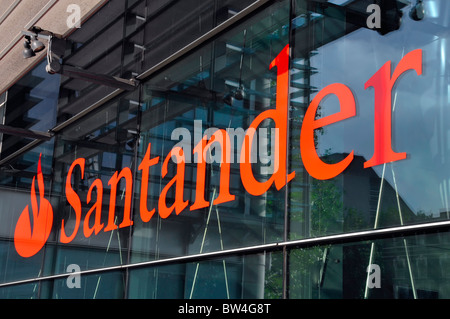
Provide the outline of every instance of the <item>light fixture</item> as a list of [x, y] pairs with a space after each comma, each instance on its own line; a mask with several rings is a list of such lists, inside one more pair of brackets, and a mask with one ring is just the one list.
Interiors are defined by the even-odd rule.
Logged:
[[235, 99], [240, 101], [244, 99], [245, 95], [245, 91], [243, 86], [241, 85], [239, 88], [238, 87], [234, 93], [234, 97]]
[[242, 86], [238, 88], [237, 88], [230, 92], [225, 95], [224, 94], [223, 101], [224, 103], [230, 106], [233, 106], [235, 100], [240, 101], [241, 101], [244, 99], [245, 95], [245, 90]]
[[30, 58], [34, 56], [35, 56], [35, 52], [32, 50], [31, 45], [31, 40], [29, 36], [25, 36], [25, 40], [23, 46], [24, 44], [23, 57], [26, 59]]
[[31, 49], [36, 53], [42, 51], [45, 47], [45, 45], [39, 40], [38, 39], [36, 34], [34, 38], [31, 42]]

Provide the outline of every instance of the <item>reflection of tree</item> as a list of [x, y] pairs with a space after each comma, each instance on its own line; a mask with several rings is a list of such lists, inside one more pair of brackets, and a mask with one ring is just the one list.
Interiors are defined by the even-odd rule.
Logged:
[[[336, 225], [340, 225], [339, 218], [343, 211], [343, 198], [335, 180], [315, 180], [304, 174], [291, 184], [290, 193], [290, 218], [291, 228], [289, 234], [290, 238], [298, 238], [323, 236], [336, 231]], [[329, 246], [316, 246], [303, 249], [294, 249], [289, 252], [288, 263], [288, 290], [291, 298], [311, 298], [313, 293], [319, 291], [320, 285], [320, 273], [326, 261], [326, 256]], [[283, 254], [272, 254], [271, 268], [266, 271], [265, 298], [278, 298], [282, 297], [283, 263]], [[301, 171], [305, 169], [296, 166], [301, 166], [301, 158], [300, 154], [292, 152], [291, 157], [292, 170]], [[318, 143], [318, 135], [323, 135], [325, 131], [321, 128], [316, 130], [314, 136], [316, 148]], [[299, 143], [298, 134], [292, 134], [291, 143]], [[291, 130], [301, 127], [301, 123], [291, 123]], [[319, 106], [315, 117], [321, 117], [321, 106]]]
[[310, 236], [313, 237], [326, 235], [331, 231], [334, 225], [336, 225], [338, 217], [341, 215], [343, 207], [342, 197], [341, 193], [333, 180], [324, 180], [326, 181], [313, 180], [312, 184], [311, 199], [311, 227]]
[[[320, 271], [323, 265], [324, 250], [329, 247], [321, 247], [317, 246], [312, 248], [294, 249], [288, 252], [289, 256], [288, 261], [288, 284], [289, 298], [312, 298], [311, 293], [319, 289]], [[270, 267], [266, 272], [265, 295], [265, 299], [279, 299], [282, 297], [283, 277], [283, 257], [282, 253], [272, 253]]]
[[344, 232], [348, 232], [360, 230], [364, 228], [366, 224], [366, 222], [363, 214], [361, 211], [351, 207], [346, 207], [345, 211], [344, 222]]
[[[320, 273], [324, 266], [326, 255], [325, 253], [331, 246], [317, 246], [303, 249], [294, 249], [289, 252], [289, 274], [288, 287], [291, 298], [298, 298], [313, 297], [312, 294], [319, 291], [320, 287]], [[340, 191], [333, 180], [321, 181], [317, 180], [313, 180], [311, 186], [310, 206], [311, 210], [309, 237], [323, 236], [332, 232], [338, 223], [338, 219], [342, 214], [343, 207], [342, 196]], [[266, 298], [281, 298], [283, 254], [272, 254], [272, 266], [266, 273]], [[301, 223], [305, 222], [303, 214], [293, 214], [291, 221]], [[292, 237], [299, 238], [300, 234], [291, 233]]]
[[[324, 268], [326, 260], [326, 254], [331, 246], [318, 246], [302, 249], [295, 249], [291, 251], [289, 257], [290, 267], [290, 274], [289, 289], [293, 298], [316, 297], [312, 295], [315, 292], [320, 293], [321, 276], [321, 272]], [[333, 180], [318, 181], [314, 179], [311, 183], [310, 207], [311, 211], [309, 236], [314, 237], [323, 236], [330, 233], [337, 224], [338, 219], [342, 213], [343, 205], [341, 193]]]
[[320, 288], [320, 273], [326, 258], [324, 254], [325, 250], [329, 248], [329, 246], [316, 246], [314, 247], [290, 250], [289, 261], [289, 266], [290, 270], [289, 275], [289, 289], [291, 298], [312, 298], [314, 292], [318, 292]]
[[267, 269], [265, 277], [264, 294], [264, 298], [269, 299], [282, 299], [283, 275], [283, 258], [282, 253], [270, 253], [270, 265], [269, 269]]

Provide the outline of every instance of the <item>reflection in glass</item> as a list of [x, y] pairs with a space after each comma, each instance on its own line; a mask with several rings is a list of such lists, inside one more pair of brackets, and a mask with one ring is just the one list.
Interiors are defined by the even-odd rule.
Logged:
[[[301, 249], [292, 249], [289, 254], [290, 258], [289, 292], [290, 298], [337, 299], [347, 298], [352, 299], [383, 298], [408, 299], [448, 298], [449, 291], [447, 282], [446, 259], [449, 240], [449, 233], [442, 233], [383, 239], [370, 242], [365, 242], [319, 246]], [[367, 271], [371, 264], [371, 270]]]
[[[131, 261], [158, 259], [169, 256], [202, 253], [276, 241], [282, 239], [284, 220], [284, 190], [271, 190], [263, 196], [251, 196], [246, 193], [241, 181], [239, 164], [242, 139], [238, 132], [244, 132], [256, 115], [267, 109], [275, 107], [276, 72], [270, 72], [270, 63], [288, 42], [287, 22], [288, 10], [282, 2], [253, 17], [237, 28], [217, 38], [211, 43], [199, 48], [177, 63], [152, 78], [144, 85], [142, 97], [143, 108], [139, 154], [139, 161], [142, 162], [147, 151], [151, 149], [150, 159], [159, 157], [158, 164], [151, 167], [147, 203], [148, 210], [156, 209], [150, 220], [143, 222], [136, 211]], [[196, 160], [195, 149], [203, 136], [212, 133], [219, 128], [230, 134], [234, 147], [231, 152], [231, 158], [229, 178], [230, 183], [229, 190], [234, 199], [214, 206], [214, 199], [221, 193], [221, 184], [225, 179], [220, 160], [211, 160], [205, 167], [205, 188], [199, 188], [198, 171], [200, 167]], [[167, 176], [161, 176], [163, 163], [168, 160], [167, 155], [177, 147], [182, 147], [185, 163], [179, 165], [170, 160], [167, 164]], [[178, 176], [180, 169], [184, 169], [182, 199], [178, 193], [176, 184], [169, 184]], [[175, 211], [169, 216], [161, 215], [160, 205], [169, 207], [178, 203], [184, 210]], [[259, 167], [258, 179], [266, 180], [273, 170], [269, 164]], [[208, 206], [194, 209], [198, 191], [204, 192], [204, 198]], [[209, 158], [221, 159], [219, 146], [210, 149]], [[265, 132], [269, 132], [274, 123], [264, 123]], [[243, 97], [235, 93], [240, 87], [245, 91]], [[165, 194], [165, 200], [161, 200], [161, 194]], [[137, 174], [138, 182], [143, 177]]]
[[[144, 80], [137, 91], [109, 96], [114, 89], [77, 80], [45, 76], [41, 64], [2, 97], [0, 115], [4, 124], [45, 131], [63, 122], [54, 139], [30, 149], [0, 168], [0, 206], [2, 210], [0, 262], [1, 282], [65, 273], [68, 265], [75, 264], [86, 270], [306, 238], [449, 219], [450, 200], [448, 106], [449, 98], [448, 71], [448, 1], [426, 1], [428, 14], [422, 22], [408, 19], [408, 6], [403, 7], [404, 17], [400, 30], [383, 35], [366, 27], [348, 12], [366, 12], [359, 1], [332, 1], [340, 7], [327, 7], [304, 0], [272, 2]], [[128, 279], [123, 273], [101, 273], [86, 277], [84, 291], [68, 290], [63, 280], [0, 289], [0, 295], [65, 298], [204, 298], [282, 298], [285, 294], [291, 298], [448, 298], [449, 288], [446, 282], [450, 258], [446, 250], [449, 233], [443, 233], [293, 249], [288, 254], [270, 252], [130, 270]], [[122, 76], [141, 74], [246, 7], [254, 1], [126, 1], [113, 0], [100, 9], [93, 20], [69, 36], [75, 43], [65, 62], [94, 71]], [[273, 187], [260, 196], [249, 195], [242, 183], [239, 162], [242, 134], [260, 113], [276, 107], [277, 72], [268, 66], [288, 43], [290, 51], [288, 171], [295, 171], [295, 178], [279, 190]], [[338, 163], [354, 150], [354, 160], [342, 174], [329, 180], [313, 179], [303, 166], [299, 143], [306, 109], [320, 90], [333, 83], [346, 84], [356, 99], [356, 116], [315, 130], [315, 149], [325, 163]], [[364, 84], [390, 60], [394, 68], [407, 53], [417, 49], [423, 50], [423, 75], [408, 71], [399, 78], [392, 90], [392, 143], [394, 150], [409, 154], [404, 160], [363, 168], [374, 152], [375, 92]], [[44, 250], [25, 261], [15, 253], [12, 240], [15, 223], [30, 197], [31, 182], [41, 153], [46, 195], [55, 210], [54, 228]], [[215, 205], [223, 181], [221, 161], [206, 164], [204, 188], [199, 186], [200, 166], [194, 161], [195, 147], [204, 135], [219, 129], [234, 133], [229, 189], [235, 199]], [[259, 125], [264, 131], [257, 144], [265, 152], [253, 166], [253, 172], [262, 181], [273, 175], [274, 122], [269, 120]], [[1, 142], [2, 160], [31, 140], [3, 135]], [[330, 95], [320, 103], [316, 119], [339, 112], [341, 106], [336, 96]], [[82, 158], [85, 166], [75, 165], [68, 183], [80, 199], [81, 209], [77, 211], [67, 197], [66, 180], [72, 164]], [[369, 287], [367, 266], [379, 265], [381, 288]], [[166, 157], [179, 146], [187, 161], [181, 166]], [[209, 205], [191, 209], [200, 193]], [[63, 221], [66, 234], [75, 236], [66, 244], [60, 241]], [[221, 148], [209, 149], [208, 158], [221, 158]], [[129, 211], [134, 225], [119, 227]], [[68, 120], [90, 107], [91, 112], [68, 124]], [[125, 179], [116, 179], [121, 171], [131, 172]], [[173, 204], [182, 208], [171, 210]], [[179, 189], [174, 182], [182, 181]]]
[[[0, 107], [0, 123], [9, 126], [13, 128], [24, 129], [40, 132], [46, 132], [56, 125], [56, 111], [57, 107], [60, 81], [59, 75], [50, 75], [45, 70], [46, 61], [39, 64], [27, 74], [14, 84], [3, 96], [3, 102]], [[4, 159], [32, 141], [33, 139], [17, 135], [0, 134], [0, 159]]]
[[[296, 44], [293, 48], [293, 74], [291, 99], [293, 120], [291, 127], [301, 127], [302, 116], [316, 92], [333, 83], [342, 83], [351, 89], [356, 101], [356, 116], [324, 127], [315, 131], [317, 152], [325, 163], [337, 163], [351, 152], [355, 151], [355, 159], [343, 173], [334, 179], [323, 181], [315, 180], [305, 173], [302, 180], [292, 181], [291, 204], [298, 206], [298, 198], [306, 197], [305, 207], [291, 210], [291, 239], [369, 229], [448, 219], [448, 184], [446, 175], [447, 130], [444, 122], [448, 90], [445, 78], [448, 71], [443, 58], [448, 42], [442, 33], [435, 34], [436, 29], [445, 30], [447, 22], [435, 12], [446, 12], [448, 4], [444, 1], [430, 1], [427, 6], [440, 7], [421, 21], [404, 18], [400, 29], [383, 36], [361, 24], [342, 8], [318, 10], [315, 6], [306, 6], [306, 1], [297, 1], [295, 22], [293, 26]], [[392, 61], [392, 72], [405, 54], [417, 49], [423, 50], [423, 69], [437, 72], [424, 72], [419, 76], [413, 71], [408, 71], [397, 80], [392, 92], [392, 140], [394, 151], [408, 153], [407, 159], [363, 169], [363, 164], [373, 155], [374, 113], [374, 88], [365, 88], [365, 84], [387, 61]], [[316, 116], [320, 118], [339, 112], [340, 106], [336, 96], [331, 95], [322, 101]], [[291, 129], [293, 145], [297, 146], [296, 132]], [[292, 152], [292, 165], [297, 165], [298, 155]], [[358, 9], [358, 2], [343, 5], [353, 9]], [[408, 16], [409, 7], [403, 7], [404, 17]]]
[[280, 253], [264, 253], [264, 254], [230, 257], [199, 262], [135, 269], [130, 271], [129, 298], [134, 299], [146, 298], [151, 299], [263, 299], [281, 298], [282, 278], [280, 271], [281, 267], [277, 262], [281, 260]]
[[80, 288], [74, 287], [74, 279], [70, 277], [42, 283], [42, 290], [41, 295], [52, 299], [123, 299], [125, 295], [124, 284], [125, 281], [124, 274], [120, 272], [106, 272], [104, 273], [85, 275], [80, 276], [79, 281]]

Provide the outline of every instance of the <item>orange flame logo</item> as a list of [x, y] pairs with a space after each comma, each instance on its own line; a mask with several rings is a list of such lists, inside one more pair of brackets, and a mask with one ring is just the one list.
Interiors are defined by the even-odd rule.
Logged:
[[41, 167], [41, 155], [40, 153], [37, 172], [37, 181], [39, 196], [39, 205], [35, 189], [36, 176], [33, 178], [31, 190], [31, 205], [32, 215], [30, 215], [29, 209], [29, 205], [26, 206], [19, 218], [15, 229], [14, 242], [16, 250], [20, 256], [28, 258], [39, 252], [45, 244], [51, 232], [53, 221], [53, 210], [49, 201], [44, 198], [44, 180]]

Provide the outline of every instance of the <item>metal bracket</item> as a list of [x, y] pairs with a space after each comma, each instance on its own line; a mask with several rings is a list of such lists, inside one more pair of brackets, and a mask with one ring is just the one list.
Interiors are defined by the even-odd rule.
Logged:
[[64, 57], [67, 41], [62, 35], [52, 33], [37, 26], [33, 26], [27, 31], [21, 31], [26, 36], [44, 38], [48, 40], [47, 53], [48, 64], [46, 67], [46, 71], [50, 74], [61, 74], [68, 77], [84, 80], [94, 83], [108, 86], [124, 90], [134, 90], [139, 85], [139, 81], [135, 79], [124, 79], [119, 77], [96, 73], [77, 67], [69, 65], [61, 64], [60, 60]]
[[118, 77], [95, 73], [76, 67], [68, 65], [62, 65], [55, 61], [54, 61], [46, 67], [48, 73], [53, 74], [58, 73], [72, 78], [85, 80], [90, 82], [108, 86], [125, 90], [133, 90], [139, 85], [139, 81], [132, 79], [125, 79]]

